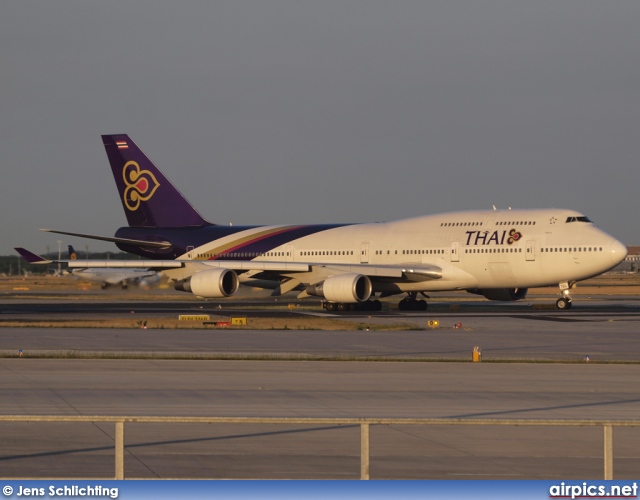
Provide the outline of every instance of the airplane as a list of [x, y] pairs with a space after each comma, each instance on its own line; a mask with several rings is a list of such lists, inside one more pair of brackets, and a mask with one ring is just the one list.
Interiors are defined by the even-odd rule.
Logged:
[[[143, 287], [148, 287], [160, 281], [160, 276], [158, 272], [153, 270], [138, 268], [97, 268], [90, 267], [84, 268], [69, 269], [69, 273], [73, 276], [89, 281], [101, 282], [101, 288], [105, 289], [111, 286], [115, 286], [120, 285], [122, 289], [127, 289], [129, 285], [133, 284]], [[68, 245], [69, 260], [77, 260], [77, 254], [72, 245]]]
[[[146, 260], [124, 261], [69, 261], [69, 267], [130, 267], [163, 270], [177, 289], [205, 298], [233, 297], [241, 284], [271, 289], [273, 297], [298, 290], [298, 298], [320, 297], [328, 311], [353, 309], [380, 310], [379, 298], [404, 294], [398, 305], [400, 310], [427, 310], [426, 300], [417, 298], [432, 292], [462, 290], [498, 301], [523, 300], [531, 287], [558, 286], [561, 296], [556, 302], [557, 309], [568, 310], [572, 305], [571, 290], [577, 282], [602, 274], [623, 261], [627, 254], [625, 245], [597, 227], [581, 212], [564, 209], [472, 210], [421, 216], [388, 222], [309, 225], [230, 226], [214, 224], [204, 219], [141, 150], [127, 134], [101, 136], [129, 225], [118, 229], [113, 237], [44, 229], [49, 232], [113, 242], [122, 250], [140, 256]], [[16, 249], [28, 260], [45, 260], [25, 249]]]

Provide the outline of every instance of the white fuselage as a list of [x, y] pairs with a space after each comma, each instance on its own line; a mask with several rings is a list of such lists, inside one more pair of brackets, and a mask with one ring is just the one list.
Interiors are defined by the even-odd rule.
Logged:
[[[575, 282], [603, 273], [621, 262], [626, 257], [626, 247], [610, 235], [599, 229], [579, 212], [561, 209], [529, 209], [522, 210], [464, 211], [425, 216], [390, 222], [346, 225], [299, 238], [263, 254], [237, 256], [255, 261], [275, 261], [317, 264], [326, 268], [325, 272], [316, 271], [319, 280], [331, 274], [331, 265], [401, 266], [410, 269], [433, 265], [442, 269], [442, 278], [416, 281], [379, 280], [374, 291], [430, 291], [464, 289], [525, 288]], [[265, 231], [276, 231], [280, 226], [262, 226], [221, 238], [197, 248], [184, 256], [190, 259], [208, 259], [215, 255], [216, 249]], [[249, 273], [244, 281], [252, 279]], [[313, 282], [313, 278], [304, 281]]]

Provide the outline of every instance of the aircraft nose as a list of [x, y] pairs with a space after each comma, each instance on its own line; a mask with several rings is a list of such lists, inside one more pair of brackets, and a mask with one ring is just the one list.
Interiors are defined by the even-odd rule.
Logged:
[[628, 252], [627, 248], [624, 244], [619, 241], [614, 239], [611, 244], [610, 251], [610, 255], [612, 263], [615, 266], [622, 262], [626, 257]]

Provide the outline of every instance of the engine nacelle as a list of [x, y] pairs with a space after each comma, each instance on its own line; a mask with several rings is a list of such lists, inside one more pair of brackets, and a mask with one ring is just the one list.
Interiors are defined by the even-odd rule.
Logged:
[[372, 285], [370, 280], [367, 276], [360, 274], [351, 273], [335, 275], [330, 277], [323, 282], [307, 287], [306, 292], [311, 295], [322, 297], [331, 302], [350, 303], [364, 302], [368, 300], [372, 293]]
[[524, 299], [526, 297], [528, 290], [527, 288], [520, 288], [510, 289], [505, 288], [501, 289], [477, 289], [469, 290], [467, 292], [485, 296], [488, 300], [502, 301], [512, 301]]
[[208, 298], [219, 298], [232, 296], [236, 293], [239, 287], [239, 280], [237, 275], [233, 270], [225, 269], [212, 269], [198, 272], [186, 280], [180, 282], [175, 285], [175, 289], [192, 293], [198, 296]]

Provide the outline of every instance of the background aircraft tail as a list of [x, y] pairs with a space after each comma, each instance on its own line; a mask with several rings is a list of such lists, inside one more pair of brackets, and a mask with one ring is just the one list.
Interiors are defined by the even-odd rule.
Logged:
[[72, 245], [68, 245], [68, 259], [71, 260], [77, 260], [77, 254], [75, 250]]
[[102, 138], [128, 222], [130, 227], [156, 227], [160, 228], [169, 227], [204, 226], [211, 224], [200, 216], [199, 214], [184, 197], [166, 178], [132, 140], [125, 134], [118, 135], [103, 135]]

